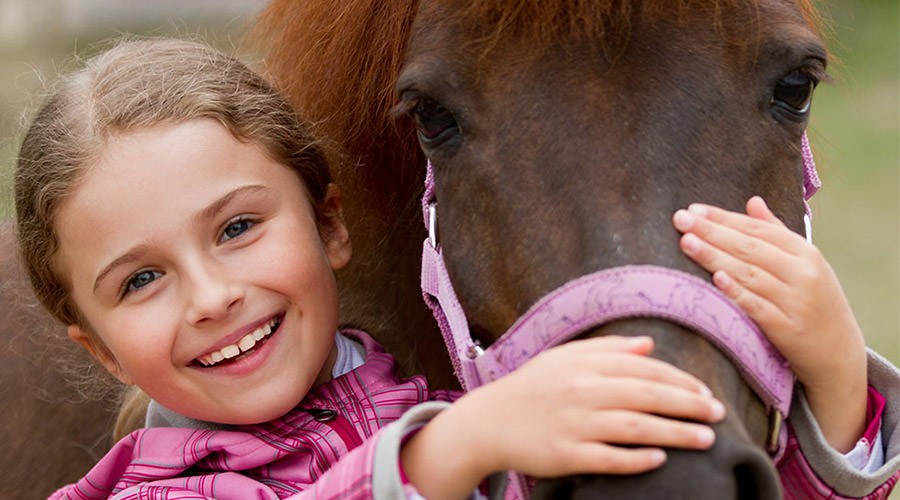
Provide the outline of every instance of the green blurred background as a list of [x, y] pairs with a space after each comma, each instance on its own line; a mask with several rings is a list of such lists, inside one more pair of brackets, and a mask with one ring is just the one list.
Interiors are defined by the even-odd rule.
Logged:
[[870, 346], [900, 366], [900, 38], [900, 4], [895, 0], [844, 1], [819, 2], [832, 24], [829, 44], [834, 56], [830, 71], [834, 81], [819, 87], [814, 100], [811, 126], [809, 134], [824, 187], [812, 200], [814, 240], [832, 264], [841, 280]]
[[[837, 271], [866, 335], [869, 345], [900, 365], [900, 97], [900, 14], [897, 0], [836, 0], [818, 3], [831, 25], [826, 37], [835, 57], [830, 70], [834, 81], [820, 86], [816, 93], [810, 136], [825, 187], [812, 201], [815, 240]], [[120, 32], [197, 34], [217, 46], [229, 49], [237, 45], [245, 20], [265, 3], [261, 0], [158, 0], [152, 3], [135, 0], [0, 0], [0, 215], [10, 215], [9, 178], [23, 121], [39, 101], [43, 82], [69, 67], [70, 55], [89, 53], [99, 40]]]

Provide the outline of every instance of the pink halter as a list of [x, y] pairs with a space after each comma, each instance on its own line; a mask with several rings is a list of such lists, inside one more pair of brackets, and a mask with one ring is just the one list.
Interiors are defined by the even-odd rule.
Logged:
[[[715, 287], [700, 278], [677, 270], [651, 265], [632, 265], [606, 269], [570, 281], [540, 299], [493, 344], [484, 350], [470, 335], [467, 318], [457, 298], [448, 274], [436, 233], [436, 205], [433, 168], [429, 160], [423, 199], [423, 208], [429, 235], [423, 245], [421, 284], [424, 298], [437, 320], [452, 360], [455, 372], [465, 390], [470, 390], [507, 374], [543, 350], [562, 343], [593, 327], [615, 320], [632, 317], [658, 317], [682, 324], [699, 332], [728, 355], [774, 416], [779, 418], [787, 416], [791, 403], [794, 378], [788, 364], [749, 317]], [[801, 144], [804, 167], [804, 203], [821, 187], [805, 132]], [[809, 238], [809, 208], [806, 204], [807, 238]], [[774, 438], [780, 434], [775, 423]]]

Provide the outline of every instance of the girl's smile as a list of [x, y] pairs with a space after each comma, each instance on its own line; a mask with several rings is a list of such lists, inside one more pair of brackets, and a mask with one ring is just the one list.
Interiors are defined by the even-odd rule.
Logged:
[[[240, 141], [216, 121], [202, 119], [142, 129], [109, 139], [97, 164], [90, 168], [70, 197], [59, 208], [57, 224], [60, 248], [54, 264], [69, 278], [72, 296], [84, 316], [85, 326], [71, 325], [70, 336], [87, 347], [123, 382], [138, 384], [159, 404], [188, 417], [226, 424], [255, 423], [278, 417], [298, 404], [313, 384], [330, 379], [338, 317], [337, 295], [333, 272], [350, 260], [349, 240], [340, 215], [340, 199], [335, 188], [328, 192], [319, 221], [298, 174], [272, 159], [256, 143]], [[93, 341], [87, 327], [103, 342]]]
[[281, 317], [275, 317], [266, 322], [249, 333], [240, 337], [238, 341], [216, 349], [206, 354], [195, 359], [194, 363], [199, 364], [204, 367], [221, 366], [230, 364], [244, 358], [267, 341], [269, 336], [273, 334], [281, 324]]

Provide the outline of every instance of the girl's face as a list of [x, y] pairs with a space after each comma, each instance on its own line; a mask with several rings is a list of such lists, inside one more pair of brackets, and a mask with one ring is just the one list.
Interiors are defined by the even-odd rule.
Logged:
[[[136, 384], [161, 405], [190, 418], [229, 424], [257, 423], [281, 416], [299, 403], [314, 383], [328, 380], [335, 355], [334, 337], [338, 321], [338, 302], [333, 270], [346, 265], [351, 253], [348, 235], [341, 218], [339, 195], [333, 185], [325, 204], [325, 213], [331, 215], [322, 227], [323, 241], [306, 191], [296, 173], [269, 158], [258, 145], [237, 141], [224, 127], [210, 119], [139, 130], [111, 139], [102, 157], [59, 209], [56, 230], [61, 243], [56, 262], [88, 327], [69, 326], [69, 336], [82, 344], [122, 382]], [[105, 356], [83, 328], [91, 328], [114, 357]]]

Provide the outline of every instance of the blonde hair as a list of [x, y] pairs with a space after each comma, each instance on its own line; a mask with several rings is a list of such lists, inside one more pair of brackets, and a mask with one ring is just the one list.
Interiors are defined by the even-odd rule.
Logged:
[[223, 125], [239, 140], [259, 144], [275, 160], [293, 169], [299, 176], [311, 197], [317, 216], [321, 218], [318, 205], [325, 197], [331, 178], [324, 154], [286, 100], [264, 79], [238, 60], [201, 43], [176, 39], [122, 40], [110, 49], [86, 61], [83, 68], [64, 77], [36, 115], [24, 137], [15, 171], [15, 200], [18, 237], [28, 276], [38, 298], [54, 317], [65, 324], [85, 325], [77, 307], [71, 300], [66, 283], [52, 264], [58, 245], [54, 230], [57, 207], [73, 190], [99, 156], [110, 137], [161, 124], [176, 124], [198, 118], [214, 119]]

